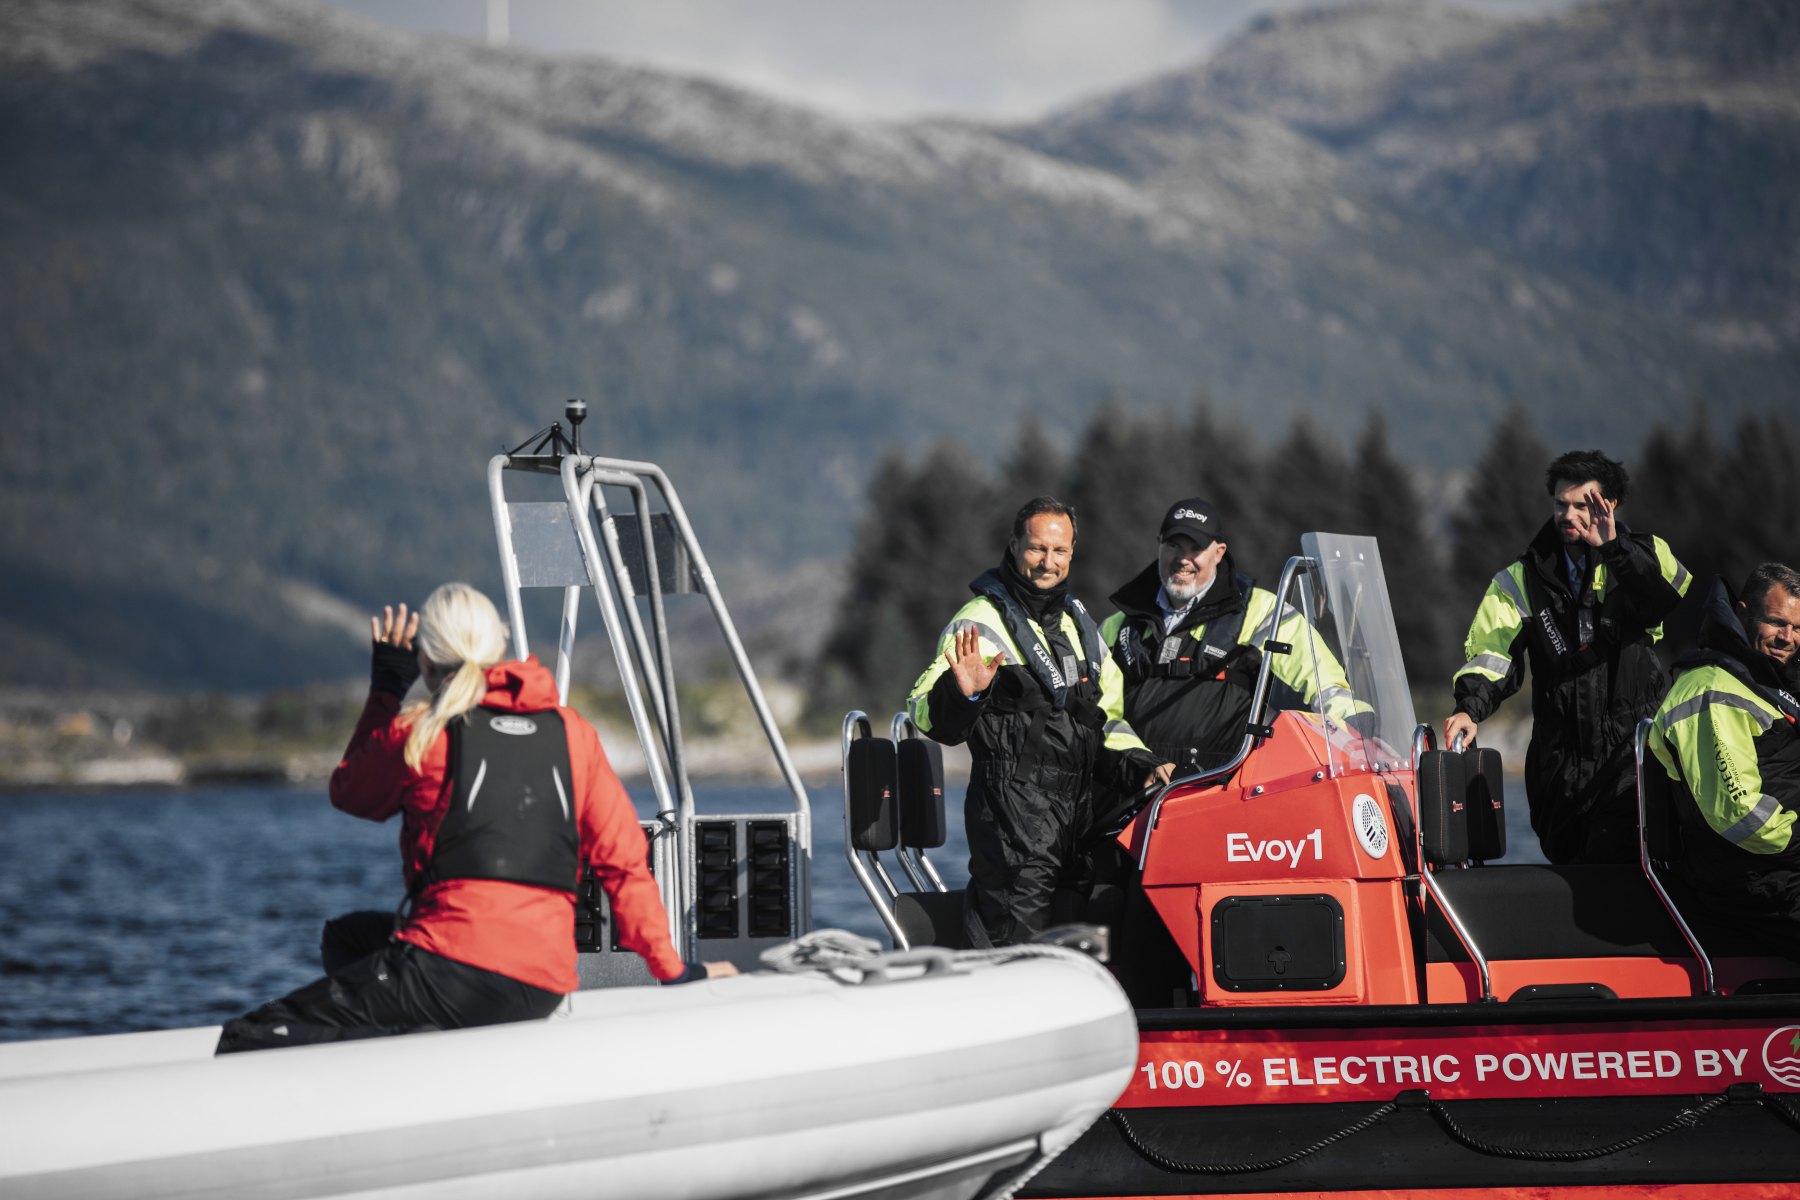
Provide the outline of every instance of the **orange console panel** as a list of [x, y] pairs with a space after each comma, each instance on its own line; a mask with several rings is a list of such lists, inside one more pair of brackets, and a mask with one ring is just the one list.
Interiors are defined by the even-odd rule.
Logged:
[[1417, 1002], [1400, 848], [1391, 806], [1406, 799], [1411, 775], [1346, 770], [1345, 756], [1333, 754], [1323, 729], [1308, 714], [1287, 712], [1276, 719], [1273, 736], [1257, 749], [1255, 777], [1237, 776], [1226, 787], [1198, 786], [1172, 792], [1159, 807], [1142, 815], [1119, 836], [1143, 861], [1142, 886], [1194, 971], [1202, 1005], [1390, 1004]]

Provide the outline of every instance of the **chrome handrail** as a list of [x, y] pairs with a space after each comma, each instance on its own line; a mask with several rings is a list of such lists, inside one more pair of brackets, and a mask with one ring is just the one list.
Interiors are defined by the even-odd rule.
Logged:
[[[1421, 723], [1414, 730], [1412, 755], [1413, 781], [1413, 810], [1416, 845], [1416, 860], [1421, 884], [1425, 892], [1444, 914], [1478, 971], [1481, 987], [1480, 1001], [1486, 1002], [1494, 1000], [1489, 965], [1460, 916], [1436, 884], [1423, 851], [1422, 811], [1418, 794], [1418, 770], [1423, 751], [1435, 747], [1435, 738], [1428, 724]], [[1428, 1002], [1428, 981], [1423, 976], [1419, 981], [1422, 1003]]]
[[1645, 786], [1645, 761], [1648, 744], [1648, 735], [1654, 723], [1653, 718], [1642, 718], [1634, 729], [1634, 752], [1636, 775], [1636, 800], [1639, 835], [1639, 859], [1644, 875], [1700, 964], [1704, 994], [1711, 997], [1718, 994], [1714, 970], [1709, 956], [1661, 882], [1650, 859], [1647, 829], [1648, 825]]
[[[1262, 652], [1257, 681], [1254, 689], [1244, 738], [1233, 758], [1222, 766], [1174, 777], [1158, 791], [1144, 812], [1137, 864], [1140, 873], [1145, 869], [1152, 835], [1160, 819], [1160, 811], [1166, 797], [1175, 790], [1228, 776], [1244, 763], [1257, 740], [1256, 729], [1267, 701], [1272, 671], [1272, 655]], [[1299, 570], [1308, 564], [1316, 565], [1316, 560], [1295, 555], [1287, 561], [1277, 587], [1270, 636], [1271, 641], [1279, 640], [1281, 605]]]
[[796, 811], [806, 817], [810, 816], [810, 800], [755, 673], [734, 623], [724, 604], [717, 582], [680, 500], [665, 472], [657, 465], [643, 461], [594, 457], [591, 461], [596, 466], [639, 475], [654, 483], [691, 557], [691, 571], [695, 582], [708, 602], [736, 669], [793, 799]]
[[[897, 840], [896, 855], [918, 891], [934, 890], [940, 892], [949, 891], [923, 849], [908, 845], [903, 834], [905, 821], [901, 819], [902, 836]], [[895, 713], [890, 724], [890, 734], [897, 747], [905, 739], [917, 736], [917, 729], [907, 712]]]

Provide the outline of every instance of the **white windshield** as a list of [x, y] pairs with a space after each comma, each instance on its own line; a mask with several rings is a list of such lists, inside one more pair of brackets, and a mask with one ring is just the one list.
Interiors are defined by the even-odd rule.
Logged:
[[1346, 770], [1395, 769], [1408, 763], [1415, 715], [1376, 539], [1366, 536], [1310, 532], [1302, 537], [1302, 553], [1306, 563], [1287, 602], [1300, 609], [1318, 635], [1317, 644], [1305, 639], [1293, 649], [1314, 682], [1312, 707], [1327, 729], [1333, 776]]

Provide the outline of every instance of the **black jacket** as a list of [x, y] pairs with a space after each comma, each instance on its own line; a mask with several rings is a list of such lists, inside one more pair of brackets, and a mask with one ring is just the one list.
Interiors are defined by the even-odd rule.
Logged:
[[[1221, 765], [1235, 754], [1244, 738], [1261, 653], [1247, 641], [1254, 631], [1244, 627], [1243, 619], [1254, 581], [1234, 573], [1229, 554], [1220, 562], [1215, 583], [1171, 631], [1162, 631], [1163, 613], [1157, 602], [1162, 579], [1154, 561], [1109, 598], [1124, 620], [1106, 624], [1114, 658], [1120, 665], [1125, 685], [1124, 717], [1153, 753], [1185, 770]], [[1168, 663], [1158, 662], [1157, 648], [1168, 637], [1185, 637], [1184, 657]], [[1193, 639], [1195, 629], [1215, 636]]]
[[1634, 778], [1631, 749], [1636, 722], [1652, 713], [1667, 686], [1667, 676], [1653, 648], [1657, 628], [1679, 602], [1690, 577], [1656, 537], [1632, 533], [1621, 521], [1616, 540], [1590, 551], [1579, 591], [1570, 589], [1561, 538], [1552, 522], [1547, 522], [1517, 561], [1496, 575], [1483, 598], [1466, 643], [1468, 661], [1454, 677], [1455, 708], [1480, 723], [1520, 687], [1527, 663], [1531, 671], [1533, 730], [1524, 770], [1532, 824], [1551, 862], [1629, 860], [1635, 857]]

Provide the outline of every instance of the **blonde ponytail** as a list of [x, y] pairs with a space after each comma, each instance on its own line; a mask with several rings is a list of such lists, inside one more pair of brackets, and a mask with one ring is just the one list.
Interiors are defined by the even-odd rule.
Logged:
[[429, 700], [413, 704], [401, 716], [412, 723], [404, 751], [405, 762], [419, 772], [424, 756], [450, 721], [476, 708], [485, 693], [485, 672], [504, 658], [508, 634], [494, 606], [485, 595], [464, 583], [448, 583], [435, 590], [422, 605], [416, 645], [438, 677]]

